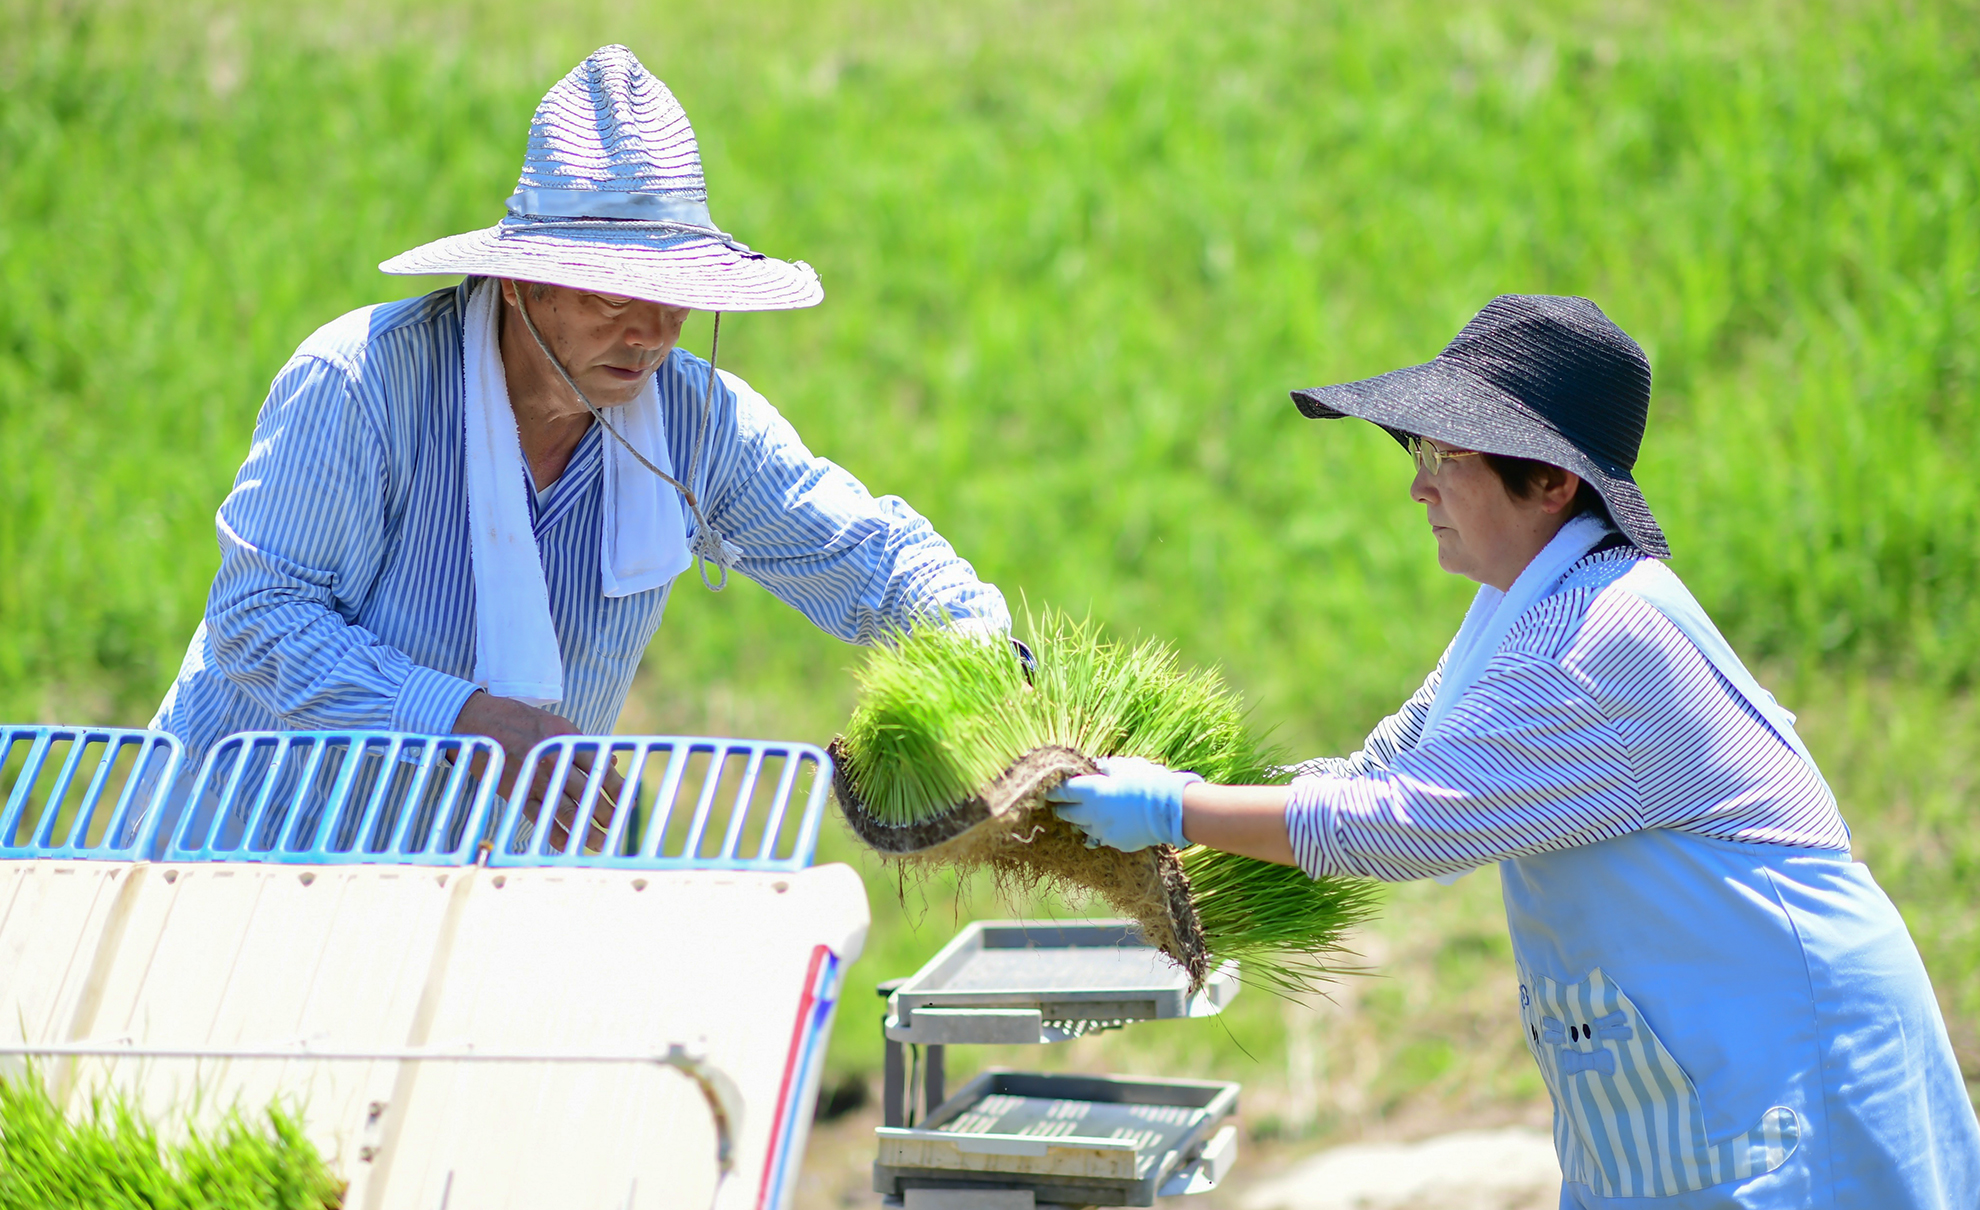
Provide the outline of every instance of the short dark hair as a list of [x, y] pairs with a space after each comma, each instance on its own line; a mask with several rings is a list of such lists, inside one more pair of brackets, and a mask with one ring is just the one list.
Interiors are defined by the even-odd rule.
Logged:
[[[1499, 478], [1509, 494], [1518, 499], [1528, 499], [1538, 491], [1546, 471], [1563, 469], [1542, 461], [1484, 452], [1483, 460]], [[1586, 512], [1612, 524], [1607, 507], [1596, 490], [1586, 479], [1581, 479], [1569, 516]]]

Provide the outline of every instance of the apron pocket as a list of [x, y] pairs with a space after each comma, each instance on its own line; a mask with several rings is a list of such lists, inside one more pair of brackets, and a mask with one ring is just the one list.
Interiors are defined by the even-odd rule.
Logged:
[[1565, 1180], [1586, 1185], [1604, 1197], [1668, 1197], [1773, 1171], [1790, 1157], [1798, 1145], [1799, 1121], [1792, 1108], [1770, 1107], [1749, 1131], [1715, 1142], [1706, 1136], [1702, 1104], [1692, 1081], [1652, 1032], [1633, 1003], [1598, 967], [1579, 982], [1565, 984], [1529, 973], [1519, 968], [1522, 1029], [1555, 1103], [1555, 1146]]

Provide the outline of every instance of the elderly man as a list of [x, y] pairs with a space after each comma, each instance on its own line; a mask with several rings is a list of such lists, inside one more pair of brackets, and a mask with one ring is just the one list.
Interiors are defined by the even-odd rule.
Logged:
[[690, 309], [720, 311], [804, 308], [823, 298], [813, 270], [756, 254], [713, 225], [695, 138], [679, 102], [622, 46], [593, 53], [545, 96], [534, 117], [520, 182], [498, 226], [425, 244], [380, 266], [390, 274], [467, 274], [460, 286], [346, 315], [308, 338], [274, 381], [247, 458], [217, 517], [222, 559], [203, 620], [153, 724], [184, 739], [194, 762], [219, 737], [252, 729], [374, 729], [492, 736], [514, 764], [543, 737], [610, 730], [678, 575], [693, 565], [717, 588], [733, 566], [843, 640], [868, 643], [926, 616], [943, 615], [990, 635], [1009, 630], [1005, 601], [916, 513], [896, 497], [874, 498], [846, 471], [810, 453], [770, 404], [741, 380], [676, 346]]

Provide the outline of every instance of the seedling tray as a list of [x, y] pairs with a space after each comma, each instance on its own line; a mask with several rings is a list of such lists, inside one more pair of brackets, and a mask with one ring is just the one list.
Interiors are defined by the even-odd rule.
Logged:
[[1157, 1195], [1185, 1191], [1167, 1186], [1189, 1183], [1209, 1158], [1213, 1170], [1190, 1191], [1212, 1186], [1234, 1157], [1234, 1133], [1218, 1128], [1237, 1108], [1239, 1086], [1222, 1082], [1025, 1073], [991, 1069], [973, 1079], [914, 1128], [880, 1128], [874, 1188], [884, 1195], [903, 1198], [909, 1189], [1029, 1189], [1038, 1203], [1151, 1207]]
[[893, 1041], [933, 1045], [1059, 1042], [1088, 1031], [1136, 1021], [1216, 1015], [1238, 990], [1234, 963], [1214, 972], [1199, 991], [1190, 993], [1188, 973], [1146, 941], [1137, 925], [1124, 919], [1063, 923], [1028, 921], [980, 921], [972, 923], [891, 995], [885, 1033]]

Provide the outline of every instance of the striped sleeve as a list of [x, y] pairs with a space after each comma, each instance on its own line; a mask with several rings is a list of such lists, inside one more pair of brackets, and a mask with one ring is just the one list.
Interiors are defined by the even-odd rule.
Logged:
[[1569, 572], [1563, 587], [1528, 610], [1504, 641], [1484, 673], [1430, 733], [1422, 729], [1436, 675], [1351, 758], [1300, 765], [1285, 818], [1298, 863], [1313, 876], [1351, 874], [1395, 881], [1452, 873], [1506, 859], [1595, 843], [1636, 831], [1665, 828], [1731, 841], [1846, 852], [1848, 832], [1824, 780], [1656, 608], [1614, 585], [1640, 555], [1620, 549], [1591, 555]]
[[1315, 772], [1294, 781], [1286, 816], [1297, 862], [1311, 876], [1352, 874], [1394, 882], [1451, 873], [1512, 857], [1594, 843], [1644, 826], [1626, 743], [1581, 686], [1554, 663], [1514, 652], [1498, 657], [1438, 729], [1415, 746], [1392, 753], [1383, 765]]
[[448, 731], [474, 684], [420, 665], [353, 621], [386, 556], [389, 462], [383, 438], [362, 404], [359, 382], [346, 366], [315, 356], [298, 356], [277, 377], [257, 424], [249, 454], [216, 518], [222, 562], [210, 594], [205, 620], [215, 666], [242, 694], [291, 729], [379, 728], [431, 733]]
[[759, 393], [725, 371], [720, 375], [735, 409], [734, 424], [710, 426], [728, 438], [711, 460], [712, 522], [744, 552], [736, 567], [821, 628], [849, 642], [870, 644], [932, 612], [1006, 632], [1011, 620], [999, 590], [979, 580], [973, 569], [925, 519], [897, 496], [874, 497], [852, 474], [807, 449], [794, 429]]

